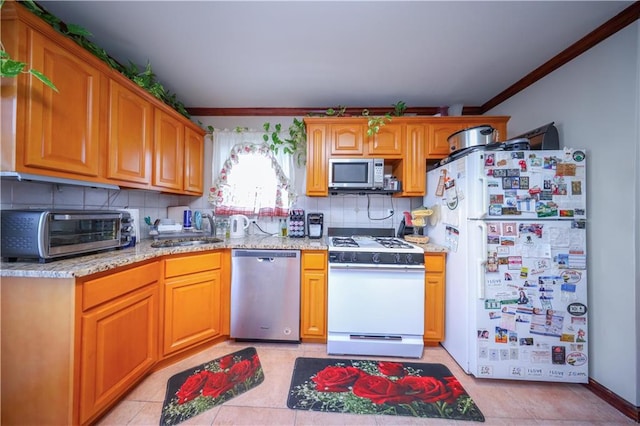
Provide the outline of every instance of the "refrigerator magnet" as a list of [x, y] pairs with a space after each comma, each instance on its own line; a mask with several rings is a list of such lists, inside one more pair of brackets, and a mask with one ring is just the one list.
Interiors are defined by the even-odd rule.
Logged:
[[437, 186], [435, 195], [439, 197], [440, 197], [444, 194], [444, 190], [446, 177], [446, 171], [443, 170], [443, 174], [440, 175]]

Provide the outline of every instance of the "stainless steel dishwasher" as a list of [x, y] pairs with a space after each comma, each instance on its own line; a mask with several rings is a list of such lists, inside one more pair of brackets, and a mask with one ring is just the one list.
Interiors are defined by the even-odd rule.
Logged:
[[232, 249], [231, 290], [231, 337], [237, 339], [284, 341], [300, 341], [300, 252], [296, 250], [276, 250]]

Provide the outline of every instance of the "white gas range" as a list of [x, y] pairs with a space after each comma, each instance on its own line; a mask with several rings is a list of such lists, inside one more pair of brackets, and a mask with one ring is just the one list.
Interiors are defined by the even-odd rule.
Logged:
[[395, 237], [393, 229], [329, 228], [327, 237], [329, 248], [328, 291], [328, 331], [327, 350], [329, 354], [389, 356], [420, 358], [423, 350], [424, 314], [424, 252], [422, 248]]

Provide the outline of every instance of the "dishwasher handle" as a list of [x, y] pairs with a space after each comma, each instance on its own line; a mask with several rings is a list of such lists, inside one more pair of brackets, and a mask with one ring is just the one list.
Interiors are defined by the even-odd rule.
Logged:
[[258, 257], [257, 260], [259, 262], [267, 262], [272, 263], [276, 260], [272, 257]]
[[269, 250], [253, 249], [232, 249], [232, 257], [239, 258], [237, 257], [252, 258], [263, 259], [268, 260], [280, 258], [298, 258], [300, 252], [296, 250], [281, 250], [273, 249]]

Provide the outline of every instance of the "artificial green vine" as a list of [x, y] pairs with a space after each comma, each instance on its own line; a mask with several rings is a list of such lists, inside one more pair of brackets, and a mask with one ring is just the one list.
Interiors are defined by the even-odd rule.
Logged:
[[269, 146], [272, 151], [277, 154], [282, 147], [283, 152], [294, 156], [294, 160], [298, 166], [303, 166], [306, 162], [306, 147], [307, 139], [306, 128], [303, 120], [299, 120], [295, 117], [293, 122], [288, 129], [289, 137], [284, 139], [280, 138], [280, 133], [282, 129], [282, 125], [278, 123], [271, 127], [271, 123], [266, 122], [262, 125], [265, 132], [263, 139]]
[[[25, 0], [19, 2], [30, 11], [42, 19], [54, 28], [59, 33], [69, 38], [117, 71], [136, 83], [140, 87], [161, 101], [170, 106], [185, 117], [190, 118], [190, 115], [182, 102], [178, 100], [176, 95], [167, 90], [156, 80], [156, 76], [151, 69], [151, 65], [148, 61], [144, 70], [139, 70], [137, 66], [130, 61], [129, 67], [125, 67], [119, 63], [113, 58], [103, 49], [88, 39], [92, 34], [84, 28], [79, 25], [73, 24], [66, 24], [57, 17], [36, 5], [33, 0]], [[4, 47], [3, 49], [2, 59], [3, 73], [4, 71], [5, 62]], [[37, 78], [41, 77], [31, 71]], [[52, 86], [43, 80], [44, 83], [51, 87]], [[1, 5], [5, 0], [1, 0]]]
[[[6, 51], [3, 44], [0, 41], [0, 76], [12, 78], [16, 77], [22, 73], [27, 73], [34, 76], [47, 86], [57, 92], [58, 90], [51, 80], [41, 72], [33, 68], [25, 69], [27, 65], [26, 63], [19, 61], [13, 60]], [[39, 9], [37, 5], [31, 0], [25, 0], [33, 7]], [[0, 10], [4, 4], [4, 0], [0, 0]]]

